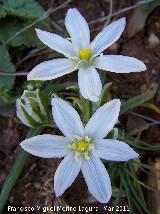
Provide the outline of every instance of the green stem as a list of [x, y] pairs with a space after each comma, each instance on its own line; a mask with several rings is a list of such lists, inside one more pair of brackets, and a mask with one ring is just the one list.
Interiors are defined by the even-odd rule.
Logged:
[[[29, 154], [23, 150], [20, 149], [19, 153], [12, 168], [7, 177], [2, 188], [0, 195], [0, 214], [1, 214], [8, 200], [10, 194], [12, 190], [24, 167], [29, 158]], [[26, 138], [27, 138], [40, 134], [44, 128], [45, 127], [38, 127], [40, 128], [32, 129], [30, 130]]]

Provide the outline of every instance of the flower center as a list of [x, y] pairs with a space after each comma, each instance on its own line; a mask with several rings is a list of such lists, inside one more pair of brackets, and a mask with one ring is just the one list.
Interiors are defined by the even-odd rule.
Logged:
[[75, 152], [75, 159], [78, 160], [80, 156], [83, 156], [87, 161], [89, 158], [89, 151], [94, 149], [94, 145], [91, 138], [90, 138], [86, 136], [84, 139], [78, 138], [77, 138], [75, 142], [69, 145], [68, 144], [68, 149], [70, 149], [70, 150]]
[[89, 49], [83, 49], [79, 51], [79, 58], [82, 60], [89, 60], [92, 55], [92, 51]]
[[76, 148], [77, 146], [77, 151], [80, 152], [88, 151], [89, 143], [84, 140], [81, 140], [77, 143]]

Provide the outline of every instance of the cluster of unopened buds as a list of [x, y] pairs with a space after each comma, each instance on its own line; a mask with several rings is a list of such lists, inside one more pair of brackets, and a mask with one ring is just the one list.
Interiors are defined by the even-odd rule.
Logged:
[[[39, 135], [22, 141], [20, 145], [26, 151], [33, 155], [45, 158], [64, 158], [59, 165], [54, 177], [54, 189], [56, 196], [60, 196], [69, 188], [76, 178], [81, 170], [91, 194], [101, 203], [107, 203], [111, 197], [112, 193], [111, 182], [106, 169], [101, 159], [111, 161], [126, 161], [138, 158], [139, 155], [127, 144], [118, 140], [117, 129], [113, 129], [118, 119], [121, 104], [119, 99], [115, 99], [108, 102], [96, 110], [89, 120], [86, 125], [84, 125], [77, 111], [72, 107], [70, 103], [59, 98], [52, 98], [51, 102], [53, 119], [55, 123], [64, 136], [60, 136], [48, 134]], [[66, 58], [55, 59], [43, 62], [36, 66], [28, 75], [28, 80], [50, 80], [72, 72], [78, 69], [78, 82], [81, 94], [84, 98], [94, 102], [98, 102], [102, 89], [102, 84], [97, 69], [119, 73], [137, 72], [146, 70], [145, 64], [141, 61], [135, 58], [121, 55], [103, 55], [102, 52], [120, 38], [125, 26], [125, 18], [122, 18], [112, 23], [103, 29], [95, 38], [91, 43], [90, 40], [90, 32], [87, 22], [77, 9], [69, 9], [65, 19], [65, 25], [71, 38], [65, 39], [58, 35], [37, 29], [36, 30], [38, 38], [47, 46], [63, 54]], [[17, 115], [22, 122], [28, 126], [33, 127], [43, 124], [48, 123], [49, 119], [49, 108], [40, 95], [39, 90], [34, 91], [25, 91], [20, 99], [17, 100]], [[111, 131], [116, 133], [112, 139], [108, 139], [108, 135]]]

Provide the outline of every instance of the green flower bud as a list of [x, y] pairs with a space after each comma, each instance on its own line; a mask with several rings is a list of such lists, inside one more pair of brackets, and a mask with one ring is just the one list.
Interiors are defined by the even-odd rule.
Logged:
[[17, 113], [17, 117], [26, 125], [30, 127], [36, 127], [46, 123], [48, 123], [49, 116], [48, 109], [48, 104], [46, 101], [45, 97], [44, 97], [39, 93], [39, 89], [34, 90], [36, 91], [32, 91], [24, 90], [23, 94], [20, 99], [17, 99], [16, 104]]

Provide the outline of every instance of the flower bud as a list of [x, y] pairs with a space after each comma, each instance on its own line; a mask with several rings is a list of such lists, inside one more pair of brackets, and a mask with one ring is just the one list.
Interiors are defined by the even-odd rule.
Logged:
[[20, 120], [26, 125], [30, 127], [36, 127], [42, 125], [40, 124], [48, 123], [48, 105], [46, 101], [45, 102], [45, 97], [44, 97], [39, 93], [39, 89], [34, 90], [36, 91], [32, 91], [24, 90], [23, 94], [20, 99], [17, 99], [16, 103], [17, 115]]

